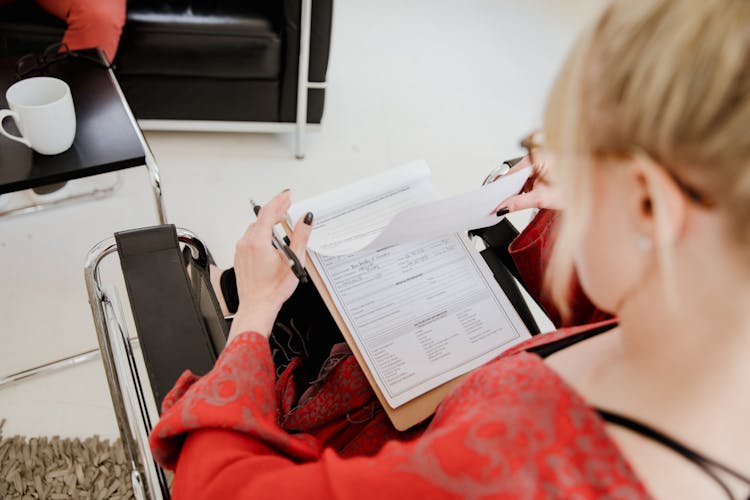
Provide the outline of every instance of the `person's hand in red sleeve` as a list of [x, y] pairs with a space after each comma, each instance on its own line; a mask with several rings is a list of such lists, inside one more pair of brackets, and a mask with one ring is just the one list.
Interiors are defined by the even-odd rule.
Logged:
[[543, 154], [537, 153], [533, 165], [529, 156], [525, 157], [508, 171], [506, 176], [531, 166], [533, 169], [532, 173], [522, 189], [521, 192], [502, 201], [496, 208], [496, 212], [512, 212], [530, 208], [560, 210], [562, 206], [561, 195], [558, 188], [553, 184], [550, 174], [550, 163]]
[[[268, 337], [274, 322], [282, 305], [291, 296], [299, 281], [292, 271], [286, 257], [281, 250], [273, 247], [272, 242], [273, 226], [283, 221], [290, 204], [290, 192], [287, 190], [276, 196], [259, 211], [257, 222], [250, 225], [236, 245], [234, 265], [240, 306], [234, 318], [228, 340], [232, 340], [242, 332], [254, 331]], [[305, 250], [312, 228], [312, 213], [308, 213], [296, 223], [290, 243], [290, 247], [304, 267], [306, 254]]]

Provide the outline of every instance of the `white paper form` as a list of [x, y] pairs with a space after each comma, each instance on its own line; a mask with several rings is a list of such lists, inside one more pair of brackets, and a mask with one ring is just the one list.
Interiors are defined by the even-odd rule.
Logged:
[[[343, 255], [358, 251], [376, 250], [392, 245], [415, 241], [424, 241], [446, 234], [491, 226], [499, 222], [493, 211], [501, 201], [519, 192], [532, 171], [529, 167], [476, 190], [448, 198], [438, 199], [438, 192], [431, 180], [429, 168], [422, 159], [390, 170], [386, 172], [295, 205], [288, 211], [291, 225], [308, 210], [315, 214], [315, 226], [307, 247], [318, 253], [328, 255]], [[348, 206], [346, 214], [339, 210], [342, 206]]]
[[529, 333], [495, 280], [486, 264], [465, 235], [454, 234], [428, 241], [394, 246], [372, 252], [360, 252], [345, 256], [310, 255], [319, 271], [368, 366], [390, 406], [395, 408], [424, 393], [491, 360], [510, 347], [530, 337]]
[[[464, 234], [444, 232], [429, 240], [390, 246], [376, 250], [333, 256], [311, 251], [310, 255], [388, 404], [395, 408], [432, 389], [485, 363], [530, 335], [483, 260]], [[318, 213], [322, 210], [327, 236], [338, 235], [333, 241], [345, 246], [354, 240], [359, 243], [387, 223], [380, 212], [414, 206], [435, 197], [435, 190], [421, 166], [411, 163], [385, 182], [355, 185], [356, 189], [348, 193], [346, 188], [313, 200], [295, 205], [289, 215], [292, 220], [309, 210], [316, 214], [316, 223], [312, 234], [319, 230]], [[347, 227], [346, 232], [338, 229], [339, 223]]]
[[314, 214], [315, 225], [308, 244], [308, 248], [322, 254], [333, 255], [348, 254], [362, 249], [374, 240], [400, 211], [438, 198], [438, 192], [432, 182], [429, 167], [422, 159], [389, 170], [382, 174], [365, 179], [294, 205], [288, 211], [290, 225], [294, 225], [296, 221], [308, 211]]

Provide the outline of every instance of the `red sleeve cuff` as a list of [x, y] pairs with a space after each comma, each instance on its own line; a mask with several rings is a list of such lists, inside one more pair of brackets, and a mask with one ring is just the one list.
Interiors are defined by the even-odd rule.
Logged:
[[254, 332], [248, 332], [240, 335], [227, 345], [211, 371], [203, 377], [198, 377], [188, 371], [182, 374], [175, 386], [164, 399], [162, 416], [150, 435], [150, 445], [155, 459], [164, 467], [173, 469], [187, 433], [200, 429], [213, 428], [231, 429], [257, 439], [288, 456], [302, 460], [318, 456], [317, 444], [308, 436], [303, 435], [292, 437], [277, 425], [277, 404], [274, 385], [275, 379], [274, 367], [268, 342], [264, 336]]

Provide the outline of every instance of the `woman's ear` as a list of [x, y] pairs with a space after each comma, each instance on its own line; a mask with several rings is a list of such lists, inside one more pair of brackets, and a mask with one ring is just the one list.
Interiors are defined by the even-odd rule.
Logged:
[[665, 167], [655, 162], [645, 155], [637, 155], [630, 161], [630, 174], [635, 186], [634, 199], [635, 208], [634, 213], [636, 229], [646, 238], [658, 246], [672, 246], [680, 237], [684, 229], [686, 206], [687, 201], [681, 190], [668, 173]]

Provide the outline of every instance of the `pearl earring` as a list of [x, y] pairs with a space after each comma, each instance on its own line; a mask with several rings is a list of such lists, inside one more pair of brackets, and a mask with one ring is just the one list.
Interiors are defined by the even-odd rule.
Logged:
[[651, 239], [644, 235], [639, 235], [636, 239], [636, 243], [638, 248], [642, 251], [648, 251], [651, 249], [652, 243]]

